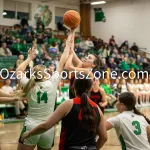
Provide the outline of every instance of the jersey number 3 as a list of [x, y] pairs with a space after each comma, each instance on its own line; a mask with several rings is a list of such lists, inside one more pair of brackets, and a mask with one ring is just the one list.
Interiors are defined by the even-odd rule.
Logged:
[[41, 91], [37, 92], [37, 102], [40, 104], [41, 101], [44, 101], [46, 104], [48, 100], [47, 92], [44, 92], [42, 96], [41, 97], [41, 92], [39, 92]]
[[141, 130], [140, 123], [138, 121], [134, 121], [133, 120], [132, 125], [135, 126], [136, 130], [134, 130], [134, 134], [139, 135], [141, 134]]

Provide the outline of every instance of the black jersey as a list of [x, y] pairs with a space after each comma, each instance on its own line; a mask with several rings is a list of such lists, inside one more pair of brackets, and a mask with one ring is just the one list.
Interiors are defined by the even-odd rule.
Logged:
[[[81, 99], [79, 98], [74, 98], [73, 101], [73, 105], [71, 110], [62, 120], [62, 125], [60, 139], [59, 150], [66, 150], [70, 147], [75, 146], [96, 146], [96, 135], [91, 132], [87, 131], [83, 126], [82, 122], [81, 109]], [[99, 112], [98, 107], [93, 101], [89, 100], [88, 101], [92, 107], [93, 107], [95, 112], [94, 113], [97, 120], [97, 129], [100, 122], [100, 116]]]

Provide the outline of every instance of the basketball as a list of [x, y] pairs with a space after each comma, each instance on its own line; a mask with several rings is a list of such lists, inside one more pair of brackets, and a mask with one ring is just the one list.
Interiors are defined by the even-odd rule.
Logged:
[[64, 15], [63, 20], [65, 25], [70, 28], [76, 28], [80, 23], [80, 19], [81, 21], [80, 15], [77, 11], [71, 10], [67, 11]]

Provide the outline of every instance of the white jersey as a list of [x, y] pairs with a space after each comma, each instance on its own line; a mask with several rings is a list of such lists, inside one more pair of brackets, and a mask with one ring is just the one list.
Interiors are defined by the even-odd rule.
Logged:
[[150, 90], [150, 84], [148, 83], [144, 83], [145, 90], [148, 91]]
[[[28, 114], [27, 119], [28, 117], [37, 120], [47, 120], [49, 116], [53, 113], [56, 99], [57, 88], [60, 81], [60, 78], [56, 72], [50, 79], [43, 82], [36, 82], [35, 86], [31, 89], [27, 95], [28, 104], [29, 104]], [[28, 83], [29, 79], [24, 76], [21, 80], [21, 84], [24, 86]]]
[[143, 116], [137, 115], [131, 111], [126, 111], [114, 117], [107, 120], [107, 122], [111, 123], [115, 129], [118, 137], [122, 146], [122, 150], [150, 150], [150, 146], [148, 140], [147, 133], [147, 129], [146, 129], [149, 125]]
[[127, 89], [127, 86], [126, 85], [122, 85], [121, 92], [121, 93], [129, 91]]
[[129, 88], [131, 91], [132, 92], [136, 91], [135, 90], [135, 86], [132, 84], [128, 84]]
[[144, 85], [142, 84], [138, 84], [138, 86], [140, 90], [140, 91], [144, 91]]

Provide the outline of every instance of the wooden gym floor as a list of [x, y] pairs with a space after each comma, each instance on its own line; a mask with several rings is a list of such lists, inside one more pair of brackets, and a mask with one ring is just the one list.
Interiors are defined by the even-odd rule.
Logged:
[[[13, 124], [9, 124], [1, 125], [0, 128], [0, 150], [17, 150], [17, 144], [18, 138], [20, 134], [23, 124], [24, 123], [11, 123]], [[108, 140], [102, 149], [103, 150], [121, 150], [121, 148], [115, 132], [113, 128], [111, 131], [108, 131]], [[56, 128], [55, 145], [52, 149], [53, 150], [58, 150], [59, 137], [60, 127], [61, 126], [57, 126]], [[150, 118], [150, 108], [144, 108], [140, 110], [149, 118]], [[118, 113], [114, 112], [111, 112], [113, 113], [106, 113], [105, 115], [105, 119], [115, 116]], [[36, 148], [34, 149], [36, 150]]]

